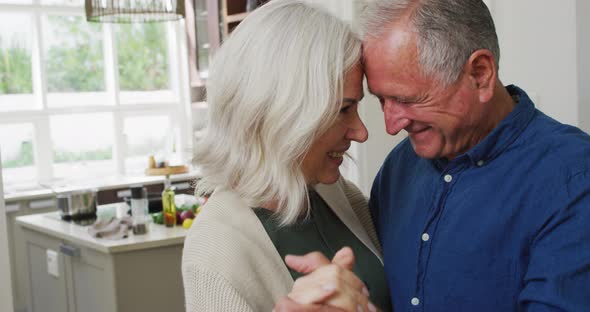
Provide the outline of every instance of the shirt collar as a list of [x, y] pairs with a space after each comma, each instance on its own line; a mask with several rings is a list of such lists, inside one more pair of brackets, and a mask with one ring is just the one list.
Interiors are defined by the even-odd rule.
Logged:
[[[533, 103], [525, 91], [514, 85], [509, 85], [506, 88], [510, 95], [517, 100], [516, 105], [510, 114], [503, 119], [484, 139], [466, 153], [457, 157], [453, 162], [460, 162], [467, 161], [476, 166], [481, 166], [493, 159], [501, 153], [517, 139], [527, 126], [534, 115], [536, 110]], [[444, 168], [449, 163], [444, 159], [433, 160], [433, 164], [440, 169]]]
[[534, 104], [524, 90], [514, 85], [509, 85], [506, 88], [510, 95], [517, 100], [516, 106], [509, 115], [502, 120], [485, 138], [474, 147], [466, 153], [473, 165], [480, 165], [494, 159], [516, 140], [528, 125], [534, 115], [536, 110]]

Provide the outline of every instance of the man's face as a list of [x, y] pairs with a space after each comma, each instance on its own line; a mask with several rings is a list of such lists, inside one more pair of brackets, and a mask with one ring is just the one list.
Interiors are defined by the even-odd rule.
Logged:
[[483, 119], [483, 110], [479, 103], [472, 82], [467, 75], [463, 75], [455, 82], [447, 86], [442, 84], [432, 77], [426, 77], [421, 73], [415, 34], [405, 26], [406, 22], [392, 25], [391, 29], [379, 38], [367, 39], [364, 44], [364, 61], [369, 90], [379, 98], [384, 113], [386, 129], [389, 134], [395, 135], [402, 130], [407, 131], [414, 150], [420, 157], [432, 159], [445, 157], [451, 159], [465, 152], [477, 143], [478, 122]]

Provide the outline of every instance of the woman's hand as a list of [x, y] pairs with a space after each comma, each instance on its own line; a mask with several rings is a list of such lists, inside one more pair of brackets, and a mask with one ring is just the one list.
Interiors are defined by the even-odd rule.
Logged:
[[291, 300], [304, 305], [313, 304], [324, 304], [339, 308], [345, 311], [352, 312], [366, 311], [373, 312], [377, 311], [376, 307], [369, 301], [369, 294], [365, 285], [352, 271], [354, 263], [354, 254], [350, 248], [346, 247], [337, 252], [331, 262], [319, 252], [315, 252], [302, 256], [287, 256], [285, 260], [288, 266], [292, 269], [302, 273], [310, 273], [295, 281], [292, 291], [288, 296]]

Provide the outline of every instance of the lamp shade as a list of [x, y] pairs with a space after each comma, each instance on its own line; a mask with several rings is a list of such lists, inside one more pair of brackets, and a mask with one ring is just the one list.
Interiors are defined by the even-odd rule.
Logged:
[[89, 22], [123, 23], [146, 22], [153, 22], [177, 20], [185, 16], [185, 0], [85, 0], [86, 17]]

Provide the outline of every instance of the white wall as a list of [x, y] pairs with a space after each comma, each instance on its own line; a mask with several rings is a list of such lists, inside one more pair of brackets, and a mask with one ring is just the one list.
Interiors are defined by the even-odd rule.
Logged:
[[[576, 0], [490, 0], [492, 6], [500, 43], [501, 54], [500, 69], [500, 76], [504, 84], [517, 84], [528, 92], [537, 102], [538, 106], [543, 112], [564, 123], [578, 125], [578, 98], [576, 40]], [[586, 2], [589, 0], [579, 0], [579, 2]]]
[[580, 128], [589, 133], [590, 133], [590, 49], [590, 19], [587, 17], [590, 16], [590, 1], [586, 0], [577, 0], [576, 7], [577, 17], [576, 15], [577, 29], [577, 47], [578, 89], [579, 111], [579, 117], [578, 119]]
[[1, 163], [0, 166], [0, 311], [5, 312], [10, 311], [14, 311], [12, 293], [12, 282], [8, 251], [6, 215], [3, 190]]

